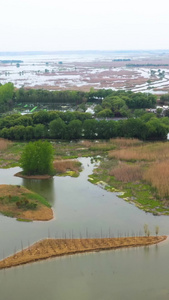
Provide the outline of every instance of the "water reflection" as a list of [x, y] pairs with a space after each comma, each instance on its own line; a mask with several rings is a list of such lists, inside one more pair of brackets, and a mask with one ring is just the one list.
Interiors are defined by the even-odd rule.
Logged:
[[23, 185], [27, 188], [41, 195], [53, 206], [55, 199], [54, 184], [54, 180], [52, 177], [51, 179], [43, 180], [27, 179], [23, 179]]

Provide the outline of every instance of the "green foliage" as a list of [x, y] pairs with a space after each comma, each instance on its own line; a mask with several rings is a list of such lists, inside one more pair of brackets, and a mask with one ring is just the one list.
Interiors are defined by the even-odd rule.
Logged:
[[160, 104], [162, 105], [167, 104], [168, 106], [169, 100], [169, 94], [164, 94], [166, 95], [162, 95], [160, 98]]
[[97, 113], [97, 117], [100, 118], [102, 118], [113, 117], [114, 115], [111, 109], [106, 108], [102, 110]]
[[52, 164], [53, 160], [53, 148], [51, 144], [49, 142], [45, 141], [40, 141], [40, 140], [35, 142], [31, 142], [26, 145], [24, 150], [21, 156], [21, 166], [23, 169], [23, 173], [27, 175], [37, 175], [50, 174], [53, 170]]
[[50, 208], [52, 206], [45, 200], [46, 199], [41, 196], [41, 195], [33, 193], [26, 193], [25, 196], [30, 199], [37, 201]]
[[0, 86], [0, 111], [1, 113], [7, 111], [11, 108], [13, 104], [14, 88], [13, 84], [11, 83], [7, 83], [5, 84]]
[[68, 124], [67, 129], [67, 137], [69, 140], [72, 139], [80, 139], [82, 135], [82, 122], [79, 120], [73, 120]]
[[22, 209], [29, 209], [33, 210], [37, 208], [37, 203], [31, 201], [31, 202], [27, 199], [25, 198], [23, 199], [21, 199], [18, 201], [16, 203], [17, 208]]
[[51, 121], [49, 125], [50, 135], [52, 138], [59, 139], [64, 139], [66, 134], [66, 125], [64, 121], [60, 118], [56, 118], [58, 119]]

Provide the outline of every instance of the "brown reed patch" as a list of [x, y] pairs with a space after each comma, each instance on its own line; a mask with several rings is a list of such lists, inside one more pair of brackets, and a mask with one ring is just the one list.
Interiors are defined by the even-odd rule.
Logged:
[[108, 175], [115, 176], [116, 179], [123, 182], [133, 182], [137, 181], [142, 180], [143, 175], [143, 171], [140, 164], [132, 165], [127, 164], [122, 162], [120, 162], [119, 165], [114, 168], [111, 169]]
[[165, 160], [161, 162], [156, 162], [150, 166], [149, 167], [145, 172], [143, 178], [148, 182], [154, 187], [156, 188], [160, 197], [164, 198], [169, 196], [169, 160]]
[[147, 144], [143, 144], [142, 146], [126, 148], [127, 149], [114, 150], [110, 151], [109, 154], [109, 158], [114, 158], [122, 160], [130, 161], [143, 160], [149, 161], [158, 160], [159, 158], [164, 159], [169, 158], [169, 143], [149, 143]]
[[80, 144], [87, 148], [89, 148], [93, 143], [92, 142], [87, 140], [84, 140], [80, 142]]
[[6, 150], [11, 143], [12, 145], [12, 142], [8, 140], [1, 138], [0, 139], [0, 151]]
[[119, 147], [128, 147], [135, 146], [143, 144], [143, 142], [142, 141], [138, 139], [134, 139], [120, 138], [116, 138], [114, 139], [110, 139], [110, 142], [114, 144]]
[[75, 160], [55, 160], [53, 163], [54, 169], [59, 173], [64, 173], [69, 170], [71, 171], [78, 172], [80, 171], [80, 165], [79, 161]]

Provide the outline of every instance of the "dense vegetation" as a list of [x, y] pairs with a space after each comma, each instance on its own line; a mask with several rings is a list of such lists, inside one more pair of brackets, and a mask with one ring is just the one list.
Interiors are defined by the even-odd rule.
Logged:
[[158, 118], [152, 113], [146, 114], [138, 118], [131, 118], [119, 121], [109, 120], [101, 120], [93, 119], [91, 114], [87, 113], [74, 112], [44, 111], [40, 111], [35, 113], [26, 115], [14, 114], [0, 119], [0, 137], [12, 140], [27, 140], [47, 138], [67, 140], [78, 139], [84, 138], [85, 139], [107, 139], [117, 137], [139, 138], [145, 140], [165, 140], [169, 131], [169, 118]]
[[25, 147], [21, 157], [21, 166], [23, 169], [23, 174], [28, 175], [38, 175], [51, 174], [53, 170], [53, 148], [51, 144], [49, 142], [45, 141], [40, 141], [40, 140], [33, 143], [33, 142], [28, 143]]
[[[63, 103], [75, 104], [77, 109], [81, 107], [85, 110], [86, 103], [94, 104], [95, 115], [78, 111], [71, 112], [51, 111], [42, 110], [31, 114], [21, 115], [20, 113], [1, 116], [0, 121], [0, 137], [12, 140], [27, 140], [47, 138], [72, 140], [70, 139], [107, 139], [117, 137], [121, 137], [138, 138], [144, 140], [165, 140], [169, 129], [169, 121], [168, 117], [162, 119], [160, 113], [155, 116], [155, 114], [145, 113], [145, 108], [155, 108], [156, 104], [156, 96], [145, 93], [134, 93], [130, 91], [125, 91], [121, 90], [117, 91], [107, 90], [102, 89], [97, 91], [92, 88], [88, 93], [77, 91], [57, 91], [35, 90], [33, 89], [27, 90], [23, 88], [15, 90], [12, 84], [10, 83], [0, 86], [0, 102], [1, 112], [7, 111], [14, 106], [27, 103], [33, 105], [54, 103], [52, 104]], [[168, 95], [161, 96], [160, 101], [164, 103], [168, 102]], [[126, 118], [126, 120], [114, 121], [113, 117]]]
[[13, 107], [14, 99], [14, 87], [12, 83], [8, 83], [3, 85], [0, 84], [0, 113], [1, 113], [5, 112], [9, 110]]
[[[125, 106], [129, 109], [138, 108], [136, 109], [154, 107], [156, 103], [156, 96], [152, 95], [147, 95], [147, 93], [134, 93], [130, 91], [118, 90], [120, 91], [112, 91], [111, 89], [105, 90], [106, 89], [95, 90], [91, 88], [90, 92], [74, 91], [67, 90], [65, 91], [51, 91], [40, 89], [26, 89], [22, 88], [18, 89], [14, 89], [13, 83], [8, 83], [0, 86], [0, 102], [1, 106], [0, 113], [10, 110], [14, 105], [29, 104], [35, 105], [42, 104], [51, 104], [55, 105], [60, 103], [73, 104], [77, 106], [81, 104], [90, 103], [97, 103], [102, 105], [102, 100], [105, 100], [102, 107], [111, 109], [112, 102], [115, 101], [116, 111], [119, 106], [120, 109]], [[114, 107], [112, 107], [112, 114], [114, 111]], [[123, 103], [119, 103], [120, 100]]]

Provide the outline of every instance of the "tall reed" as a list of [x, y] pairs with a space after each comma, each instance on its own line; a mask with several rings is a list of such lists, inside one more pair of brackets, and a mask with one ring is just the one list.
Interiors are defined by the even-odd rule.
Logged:
[[80, 167], [80, 165], [78, 161], [76, 160], [58, 160], [54, 161], [53, 165], [55, 170], [59, 173], [64, 173], [68, 170], [75, 171], [73, 172], [78, 172]]
[[140, 164], [134, 165], [130, 165], [122, 162], [116, 167], [111, 169], [108, 175], [115, 176], [116, 179], [123, 182], [134, 182], [142, 179], [143, 172]]
[[149, 144], [144, 144], [140, 146], [136, 147], [133, 147], [123, 148], [119, 150], [113, 150], [109, 152], [109, 158], [114, 158], [122, 160], [130, 161], [143, 160], [149, 161], [158, 160], [159, 158], [164, 159], [169, 158], [169, 143], [147, 143]]
[[12, 142], [8, 140], [1, 138], [0, 139], [0, 151], [5, 150], [8, 148], [8, 147]]
[[169, 160], [165, 160], [161, 162], [156, 162], [147, 169], [144, 174], [143, 178], [148, 182], [154, 187], [156, 188], [160, 197], [164, 198], [169, 196]]

